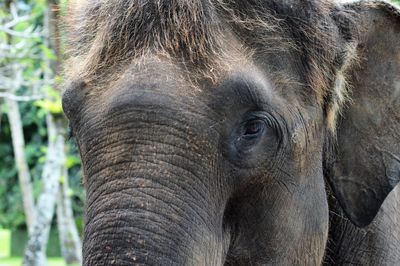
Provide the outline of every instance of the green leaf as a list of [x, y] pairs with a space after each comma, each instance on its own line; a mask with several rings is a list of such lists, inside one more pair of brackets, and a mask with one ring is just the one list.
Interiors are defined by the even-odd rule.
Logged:
[[43, 99], [45, 100], [40, 100], [35, 102], [34, 105], [39, 107], [51, 113], [56, 115], [58, 114], [62, 114], [63, 112], [61, 99], [60, 99], [53, 101], [52, 101], [48, 99]]
[[65, 176], [63, 175], [61, 175], [59, 181], [60, 184], [64, 184], [65, 180]]
[[46, 46], [42, 44], [42, 45], [39, 46], [45, 57], [50, 60], [56, 60], [57, 58], [57, 56], [55, 54], [51, 49]]
[[74, 195], [74, 191], [70, 188], [66, 191], [66, 193], [68, 197], [72, 197]]
[[50, 98], [55, 99], [61, 99], [60, 93], [51, 86], [47, 85], [45, 85], [42, 87], [42, 91], [44, 91]]
[[66, 159], [66, 165], [67, 169], [70, 169], [74, 167], [75, 166], [80, 165], [80, 161], [79, 157], [78, 157], [74, 155], [68, 155]]
[[42, 156], [40, 157], [39, 157], [38, 161], [40, 164], [44, 164], [46, 161], [46, 156]]

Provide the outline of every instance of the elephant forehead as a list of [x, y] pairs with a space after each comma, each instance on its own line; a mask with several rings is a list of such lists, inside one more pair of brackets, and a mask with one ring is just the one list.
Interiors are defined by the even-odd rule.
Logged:
[[329, 72], [328, 66], [332, 63], [336, 52], [334, 43], [338, 36], [333, 21], [328, 25], [321, 25], [322, 21], [328, 21], [332, 6], [331, 1], [216, 1], [183, 1], [173, 2], [161, 0], [157, 1], [88, 1], [72, 10], [71, 18], [74, 23], [71, 36], [78, 36], [73, 41], [75, 47], [70, 47], [73, 55], [66, 71], [72, 79], [79, 77], [95, 82], [104, 83], [104, 79], [113, 78], [121, 71], [125, 71], [132, 61], [157, 51], [178, 61], [183, 67], [188, 69], [192, 80], [199, 76], [202, 78], [221, 79], [221, 73], [252, 55], [257, 54], [252, 60], [272, 54], [302, 51], [294, 64], [305, 64], [304, 70], [311, 70], [300, 74], [308, 77], [303, 80], [311, 84], [321, 100], [326, 92], [326, 85], [322, 75]]

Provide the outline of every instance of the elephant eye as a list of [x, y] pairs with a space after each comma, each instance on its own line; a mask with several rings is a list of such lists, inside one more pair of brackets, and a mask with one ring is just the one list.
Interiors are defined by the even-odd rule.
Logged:
[[250, 120], [252, 121], [248, 121], [243, 127], [243, 133], [242, 137], [246, 139], [250, 139], [258, 137], [261, 133], [262, 134], [265, 129], [265, 122], [261, 120]]
[[280, 147], [281, 139], [280, 128], [276, 119], [269, 113], [265, 111], [258, 111], [254, 112], [250, 112], [242, 116], [241, 122], [234, 125], [234, 130], [231, 131], [228, 139], [224, 143], [222, 152], [225, 157], [238, 167], [254, 167], [259, 165], [261, 159], [265, 159], [269, 156], [273, 157]]

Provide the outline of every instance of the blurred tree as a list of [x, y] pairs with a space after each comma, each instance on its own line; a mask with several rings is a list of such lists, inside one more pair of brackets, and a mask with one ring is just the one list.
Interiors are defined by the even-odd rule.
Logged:
[[[15, 208], [18, 204], [18, 195], [24, 197], [23, 204], [25, 208], [26, 223], [31, 232], [26, 251], [25, 262], [29, 265], [46, 265], [45, 252], [47, 240], [56, 202], [58, 206], [57, 211], [57, 216], [62, 253], [68, 263], [81, 262], [81, 246], [79, 236], [73, 216], [71, 198], [71, 190], [68, 186], [68, 169], [79, 165], [79, 160], [76, 155], [66, 155], [65, 137], [67, 125], [62, 113], [60, 94], [54, 89], [60, 78], [54, 74], [59, 72], [60, 66], [57, 60], [60, 51], [59, 38], [57, 2], [41, 0], [35, 1], [9, 0], [0, 2], [0, 71], [0, 114], [6, 111], [8, 119], [3, 119], [0, 141], [0, 155], [7, 160], [0, 162], [0, 184], [6, 185], [0, 187], [0, 195], [7, 195], [5, 204], [0, 202], [0, 224], [10, 227], [15, 227], [22, 223], [20, 208]], [[12, 139], [17, 171], [11, 165], [13, 161], [8, 143]], [[23, 128], [33, 122], [37, 125], [24, 136]], [[20, 179], [20, 186], [16, 186], [13, 179], [17, 172]], [[35, 209], [33, 196], [40, 192]], [[26, 109], [30, 110], [21, 116], [20, 109]], [[33, 173], [33, 185], [32, 185], [30, 172]], [[3, 98], [8, 105], [1, 104]], [[14, 216], [19, 217], [18, 219], [7, 218]], [[47, 136], [47, 148], [45, 144]], [[35, 210], [38, 212], [35, 218]]]
[[[68, 263], [81, 263], [81, 246], [80, 241], [72, 213], [69, 195], [67, 194], [68, 188], [67, 175], [64, 170], [66, 162], [65, 149], [65, 121], [62, 112], [60, 95], [48, 90], [46, 100], [39, 102], [43, 107], [48, 109], [47, 118], [48, 137], [49, 141], [47, 155], [42, 177], [44, 184], [43, 190], [38, 200], [37, 207], [38, 214], [27, 244], [24, 261], [24, 265], [36, 265], [40, 266], [45, 264], [45, 253], [48, 236], [56, 202], [58, 202], [58, 226], [62, 251], [64, 257]], [[60, 56], [59, 4], [57, 0], [48, 0], [43, 17], [43, 33], [44, 46], [49, 48], [58, 59]], [[44, 73], [43, 81], [47, 84], [52, 84], [56, 78], [55, 74], [60, 72], [60, 65], [59, 61], [51, 61], [49, 56], [46, 56], [42, 59], [49, 68]]]
[[[82, 263], [81, 252], [81, 243], [73, 215], [68, 178], [69, 178], [66, 159], [65, 146], [58, 152], [63, 155], [63, 161], [59, 166], [60, 175], [59, 182], [59, 190], [57, 194], [57, 218], [60, 242], [62, 254], [68, 264], [77, 263]], [[54, 73], [61, 73], [61, 52], [60, 17], [61, 8], [59, 0], [48, 0], [48, 6], [44, 18], [44, 26], [45, 44], [54, 51], [56, 56], [59, 60], [51, 62], [48, 60], [47, 64], [50, 65]], [[64, 116], [57, 116], [55, 120], [59, 120], [55, 125], [58, 132], [62, 134], [63, 142], [65, 144], [65, 135], [66, 121]], [[61, 106], [61, 99], [59, 94], [58, 94], [52, 98], [60, 108]], [[59, 110], [61, 113], [61, 108]]]
[[[24, 150], [25, 144], [21, 117], [17, 101], [18, 97], [13, 94], [24, 84], [23, 70], [13, 57], [17, 55], [12, 53], [15, 46], [24, 46], [32, 36], [31, 28], [21, 32], [14, 31], [13, 28], [20, 23], [31, 19], [30, 15], [22, 16], [18, 16], [14, 5], [12, 5], [12, 1], [6, 1], [4, 4], [4, 10], [11, 15], [9, 21], [2, 26], [3, 33], [3, 48], [4, 54], [0, 55], [2, 68], [2, 76], [3, 83], [1, 87], [4, 91], [0, 95], [4, 97], [9, 112], [7, 112], [11, 131], [14, 154], [18, 173], [19, 181], [22, 192], [24, 209], [28, 228], [30, 231], [35, 217], [35, 211], [33, 193], [31, 178]], [[3, 20], [8, 18], [6, 14], [2, 14]]]
[[57, 219], [59, 234], [61, 251], [64, 258], [67, 264], [80, 263], [82, 262], [82, 257], [81, 251], [82, 247], [77, 228], [74, 220], [72, 208], [72, 203], [70, 197], [70, 193], [68, 178], [68, 170], [65, 165], [61, 170], [62, 178], [61, 176], [60, 187], [59, 192], [57, 196]]

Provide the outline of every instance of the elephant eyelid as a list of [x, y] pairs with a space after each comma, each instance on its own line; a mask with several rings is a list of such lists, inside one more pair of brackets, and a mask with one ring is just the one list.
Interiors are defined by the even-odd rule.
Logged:
[[248, 115], [246, 120], [258, 120], [256, 119], [263, 120], [266, 124], [266, 125], [270, 127], [274, 132], [278, 138], [279, 140], [279, 144], [282, 144], [284, 139], [284, 132], [288, 131], [283, 129], [287, 129], [286, 122], [283, 118], [280, 118], [281, 116], [274, 114], [270, 112], [254, 112]]

